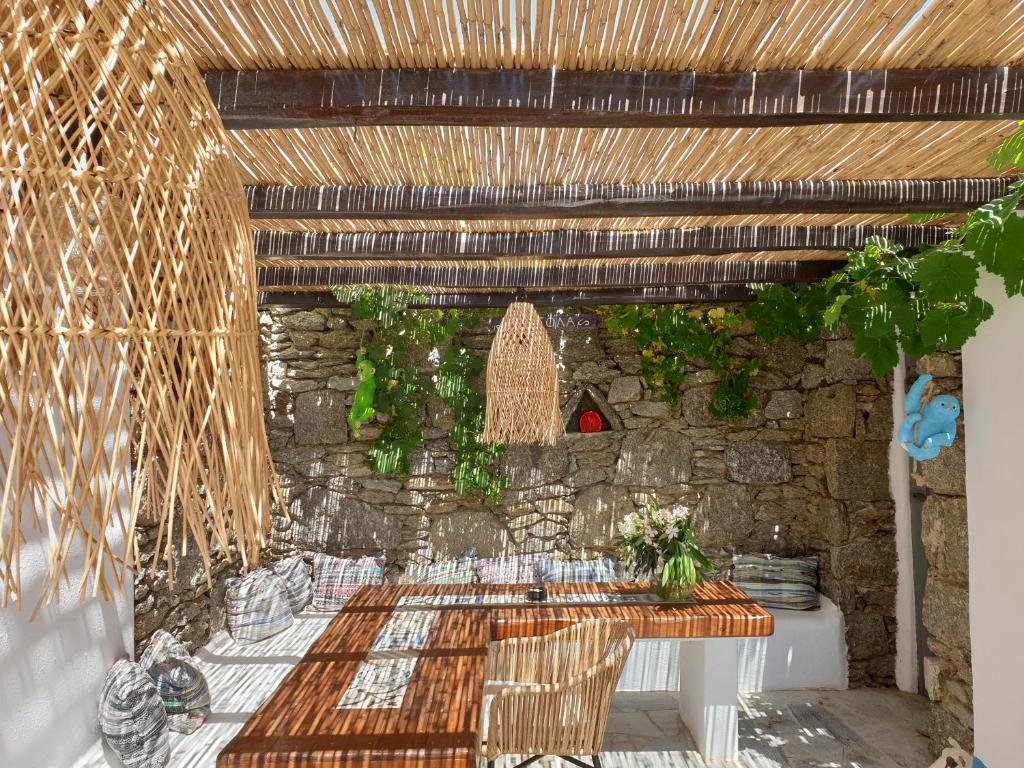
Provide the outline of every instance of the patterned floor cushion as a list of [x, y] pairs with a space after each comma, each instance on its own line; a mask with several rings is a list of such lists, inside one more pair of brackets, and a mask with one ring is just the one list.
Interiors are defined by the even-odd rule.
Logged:
[[209, 715], [211, 702], [209, 689], [206, 679], [183, 644], [172, 635], [161, 629], [154, 633], [146, 650], [140, 659], [140, 666], [153, 678], [167, 713], [170, 730], [188, 734], [199, 728]]
[[182, 643], [170, 633], [162, 629], [157, 629], [151, 637], [149, 644], [139, 660], [139, 664], [148, 672], [154, 664], [174, 658], [191, 661], [192, 657]]
[[320, 553], [314, 554], [314, 590], [312, 608], [317, 611], [339, 611], [356, 590], [365, 585], [382, 584], [384, 577], [384, 559], [377, 557], [363, 557], [358, 559], [340, 558]]
[[536, 564], [537, 574], [541, 581], [553, 583], [601, 582], [613, 582], [618, 580], [615, 561], [610, 558], [604, 558], [592, 560], [556, 560], [549, 557], [542, 557]]
[[266, 568], [261, 568], [241, 578], [233, 578], [226, 581], [225, 607], [227, 628], [232, 638], [238, 643], [245, 644], [259, 641], [271, 637], [292, 625], [293, 617], [284, 580]]
[[293, 613], [297, 614], [309, 605], [313, 598], [313, 586], [308, 569], [302, 557], [298, 555], [271, 564], [270, 568], [285, 581], [289, 600]]
[[168, 764], [170, 753], [167, 715], [154, 682], [139, 664], [123, 659], [115, 663], [105, 678], [99, 701], [99, 725], [104, 742], [118, 757], [125, 768], [161, 768]]
[[482, 558], [477, 560], [476, 567], [481, 584], [524, 584], [538, 581], [536, 570], [537, 563], [543, 556], [539, 554], [526, 554], [492, 558]]
[[746, 554], [733, 556], [733, 582], [763, 607], [799, 610], [810, 610], [819, 608], [818, 579], [818, 560], [814, 556], [787, 558], [765, 555]]
[[409, 565], [399, 579], [398, 584], [454, 584], [477, 583], [478, 579], [474, 558], [462, 558], [426, 565]]

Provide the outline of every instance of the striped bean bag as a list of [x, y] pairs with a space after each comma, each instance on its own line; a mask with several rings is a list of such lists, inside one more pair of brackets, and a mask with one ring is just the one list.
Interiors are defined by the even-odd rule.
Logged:
[[476, 566], [481, 584], [526, 584], [538, 581], [536, 569], [537, 563], [543, 556], [539, 554], [525, 554], [501, 557], [477, 559]]
[[118, 757], [125, 768], [161, 768], [168, 764], [170, 753], [167, 715], [154, 682], [139, 664], [123, 659], [115, 663], [105, 678], [99, 701], [99, 725], [104, 742]]
[[536, 565], [537, 575], [541, 581], [550, 583], [605, 582], [612, 582], [619, 581], [615, 561], [610, 558], [604, 558], [592, 560], [556, 560], [546, 556], [541, 558]]
[[168, 715], [169, 730], [189, 734], [199, 728], [210, 713], [210, 693], [206, 679], [185, 647], [171, 634], [163, 630], [157, 630], [153, 635], [147, 648], [140, 659], [140, 665], [153, 679]]
[[293, 613], [297, 614], [309, 605], [313, 598], [313, 587], [307, 566], [301, 556], [297, 555], [271, 564], [270, 568], [285, 581], [287, 589], [289, 602]]
[[733, 582], [756, 602], [764, 607], [797, 610], [810, 610], [819, 608], [818, 577], [818, 560], [814, 556], [787, 558], [765, 555], [734, 555], [733, 562]]
[[474, 558], [462, 558], [426, 565], [409, 565], [397, 582], [404, 584], [454, 584], [477, 583], [478, 579]]
[[293, 619], [285, 581], [267, 568], [261, 568], [241, 578], [228, 579], [226, 583], [225, 608], [227, 629], [234, 640], [241, 644], [256, 642], [270, 637], [291, 626]]
[[361, 587], [367, 585], [382, 584], [384, 579], [384, 559], [377, 557], [364, 557], [357, 559], [343, 558], [317, 553], [314, 557], [314, 584], [312, 610], [327, 612], [340, 610], [351, 596]]

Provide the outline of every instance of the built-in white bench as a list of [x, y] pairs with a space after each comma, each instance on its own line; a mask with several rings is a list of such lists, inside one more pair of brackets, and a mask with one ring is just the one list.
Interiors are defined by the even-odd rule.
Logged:
[[[746, 638], [738, 641], [739, 677], [739, 690], [745, 692], [816, 688], [843, 690], [848, 683], [844, 619], [842, 613], [834, 603], [822, 594], [820, 610], [812, 611], [768, 609], [775, 618], [774, 635], [764, 638]], [[635, 644], [620, 681], [619, 691], [678, 691], [680, 687], [680, 640], [639, 640]]]

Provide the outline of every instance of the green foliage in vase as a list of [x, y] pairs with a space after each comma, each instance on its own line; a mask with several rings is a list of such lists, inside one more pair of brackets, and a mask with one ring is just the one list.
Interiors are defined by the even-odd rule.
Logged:
[[670, 404], [675, 405], [683, 390], [686, 364], [703, 364], [719, 377], [708, 411], [717, 418], [737, 419], [747, 415], [756, 405], [757, 399], [749, 393], [750, 379], [759, 371], [759, 360], [738, 357], [732, 353], [733, 339], [731, 332], [741, 320], [737, 314], [724, 309], [696, 310], [674, 305], [650, 306], [651, 305], [604, 307], [602, 311], [608, 330], [633, 337], [641, 353], [642, 372], [647, 383]]
[[[480, 318], [457, 310], [410, 309], [410, 304], [424, 299], [421, 293], [404, 287], [355, 287], [334, 288], [335, 297], [350, 305], [352, 320], [372, 320], [376, 327], [363, 355], [374, 371], [372, 413], [367, 413], [364, 403], [358, 417], [360, 425], [377, 413], [384, 417], [380, 435], [369, 450], [368, 459], [372, 471], [387, 475], [408, 475], [410, 455], [425, 442], [421, 422], [426, 415], [428, 398], [439, 397], [452, 411], [454, 423], [449, 435], [455, 454], [450, 477], [457, 491], [463, 494], [479, 493], [494, 500], [507, 481], [494, 468], [505, 447], [484, 444], [481, 439], [484, 425], [484, 399], [474, 388], [484, 364], [480, 357], [463, 346], [457, 337]], [[429, 350], [437, 350], [436, 357], [427, 354]]]
[[698, 585], [703, 583], [704, 575], [715, 572], [715, 568], [698, 546], [693, 529], [693, 516], [686, 507], [662, 509], [652, 502], [639, 511], [626, 515], [619, 525], [620, 535], [618, 545], [627, 566], [640, 578], [651, 578], [660, 571], [661, 577], [660, 586], [666, 588], [673, 584]]

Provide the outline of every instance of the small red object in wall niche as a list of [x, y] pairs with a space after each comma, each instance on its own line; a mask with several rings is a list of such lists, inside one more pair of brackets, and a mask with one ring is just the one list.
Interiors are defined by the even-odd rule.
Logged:
[[601, 415], [595, 411], [591, 410], [582, 413], [579, 418], [579, 428], [580, 432], [586, 433], [601, 432], [603, 425], [603, 421]]

